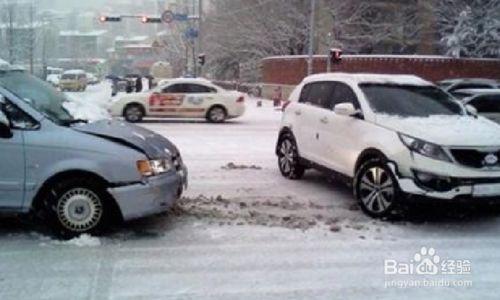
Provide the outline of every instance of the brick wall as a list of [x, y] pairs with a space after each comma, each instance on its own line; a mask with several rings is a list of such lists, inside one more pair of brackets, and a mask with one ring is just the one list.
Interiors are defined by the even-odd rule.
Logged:
[[[500, 59], [459, 59], [436, 56], [405, 56], [361, 55], [345, 55], [341, 63], [333, 65], [332, 71], [353, 73], [354, 72], [394, 74], [413, 74], [424, 78], [431, 81], [437, 81], [450, 78], [463, 78], [463, 77], [500, 79]], [[301, 81], [306, 75], [307, 71], [307, 56], [288, 56], [284, 57], [273, 57], [267, 58], [262, 61], [262, 78], [264, 84], [279, 85], [295, 85]], [[326, 72], [326, 56], [314, 56], [313, 73], [319, 73]]]

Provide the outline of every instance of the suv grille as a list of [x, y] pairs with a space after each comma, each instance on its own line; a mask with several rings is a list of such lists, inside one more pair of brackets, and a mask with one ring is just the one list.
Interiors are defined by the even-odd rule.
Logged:
[[[500, 167], [500, 151], [481, 151], [473, 149], [451, 149], [451, 153], [457, 162], [465, 166], [476, 168], [491, 167]], [[497, 159], [496, 163], [492, 164], [493, 163], [488, 163], [488, 155], [495, 155]]]

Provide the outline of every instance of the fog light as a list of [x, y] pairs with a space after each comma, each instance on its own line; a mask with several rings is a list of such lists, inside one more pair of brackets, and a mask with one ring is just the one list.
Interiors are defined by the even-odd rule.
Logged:
[[456, 183], [451, 177], [447, 177], [434, 174], [417, 170], [413, 170], [413, 171], [417, 185], [425, 189], [434, 191], [443, 192], [449, 191], [456, 187]]

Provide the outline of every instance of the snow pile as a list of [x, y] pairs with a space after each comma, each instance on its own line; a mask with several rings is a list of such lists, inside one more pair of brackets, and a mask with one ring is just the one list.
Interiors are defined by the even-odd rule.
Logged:
[[101, 242], [99, 238], [91, 236], [92, 235], [87, 234], [83, 234], [78, 237], [65, 241], [61, 242], [57, 242], [57, 244], [64, 245], [74, 246], [79, 247], [97, 247], [101, 245]]
[[70, 113], [74, 118], [86, 120], [93, 122], [105, 119], [112, 119], [107, 109], [108, 109], [110, 104], [110, 97], [111, 93], [109, 84], [103, 83], [96, 86], [90, 86], [85, 93], [65, 93], [69, 101], [63, 104], [63, 105]]
[[104, 119], [110, 119], [111, 117], [107, 110], [101, 107], [94, 104], [82, 102], [76, 99], [71, 99], [71, 101], [63, 103], [63, 105], [75, 119], [80, 119], [87, 120], [93, 122]]

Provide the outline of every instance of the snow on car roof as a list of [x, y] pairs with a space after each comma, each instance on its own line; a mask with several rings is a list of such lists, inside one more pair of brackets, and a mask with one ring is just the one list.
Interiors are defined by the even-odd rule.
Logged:
[[65, 74], [86, 74], [86, 72], [82, 70], [78, 70], [74, 69], [76, 70], [68, 70], [63, 73]]
[[500, 89], [460, 89], [456, 91], [458, 91], [461, 93], [467, 93], [471, 94], [475, 96], [477, 95], [492, 94], [500, 94]]
[[213, 84], [210, 80], [203, 78], [194, 78], [178, 77], [180, 78], [165, 79], [165, 82], [172, 83], [180, 83], [178, 82], [187, 83], [198, 83], [209, 84]]
[[400, 85], [411, 85], [426, 86], [433, 85], [432, 83], [421, 78], [417, 76], [411, 75], [403, 75], [380, 74], [358, 73], [323, 73], [319, 74], [316, 74], [309, 76], [304, 79], [304, 82], [339, 80], [342, 81], [348, 81], [354, 84], [369, 83], [397, 84]]

